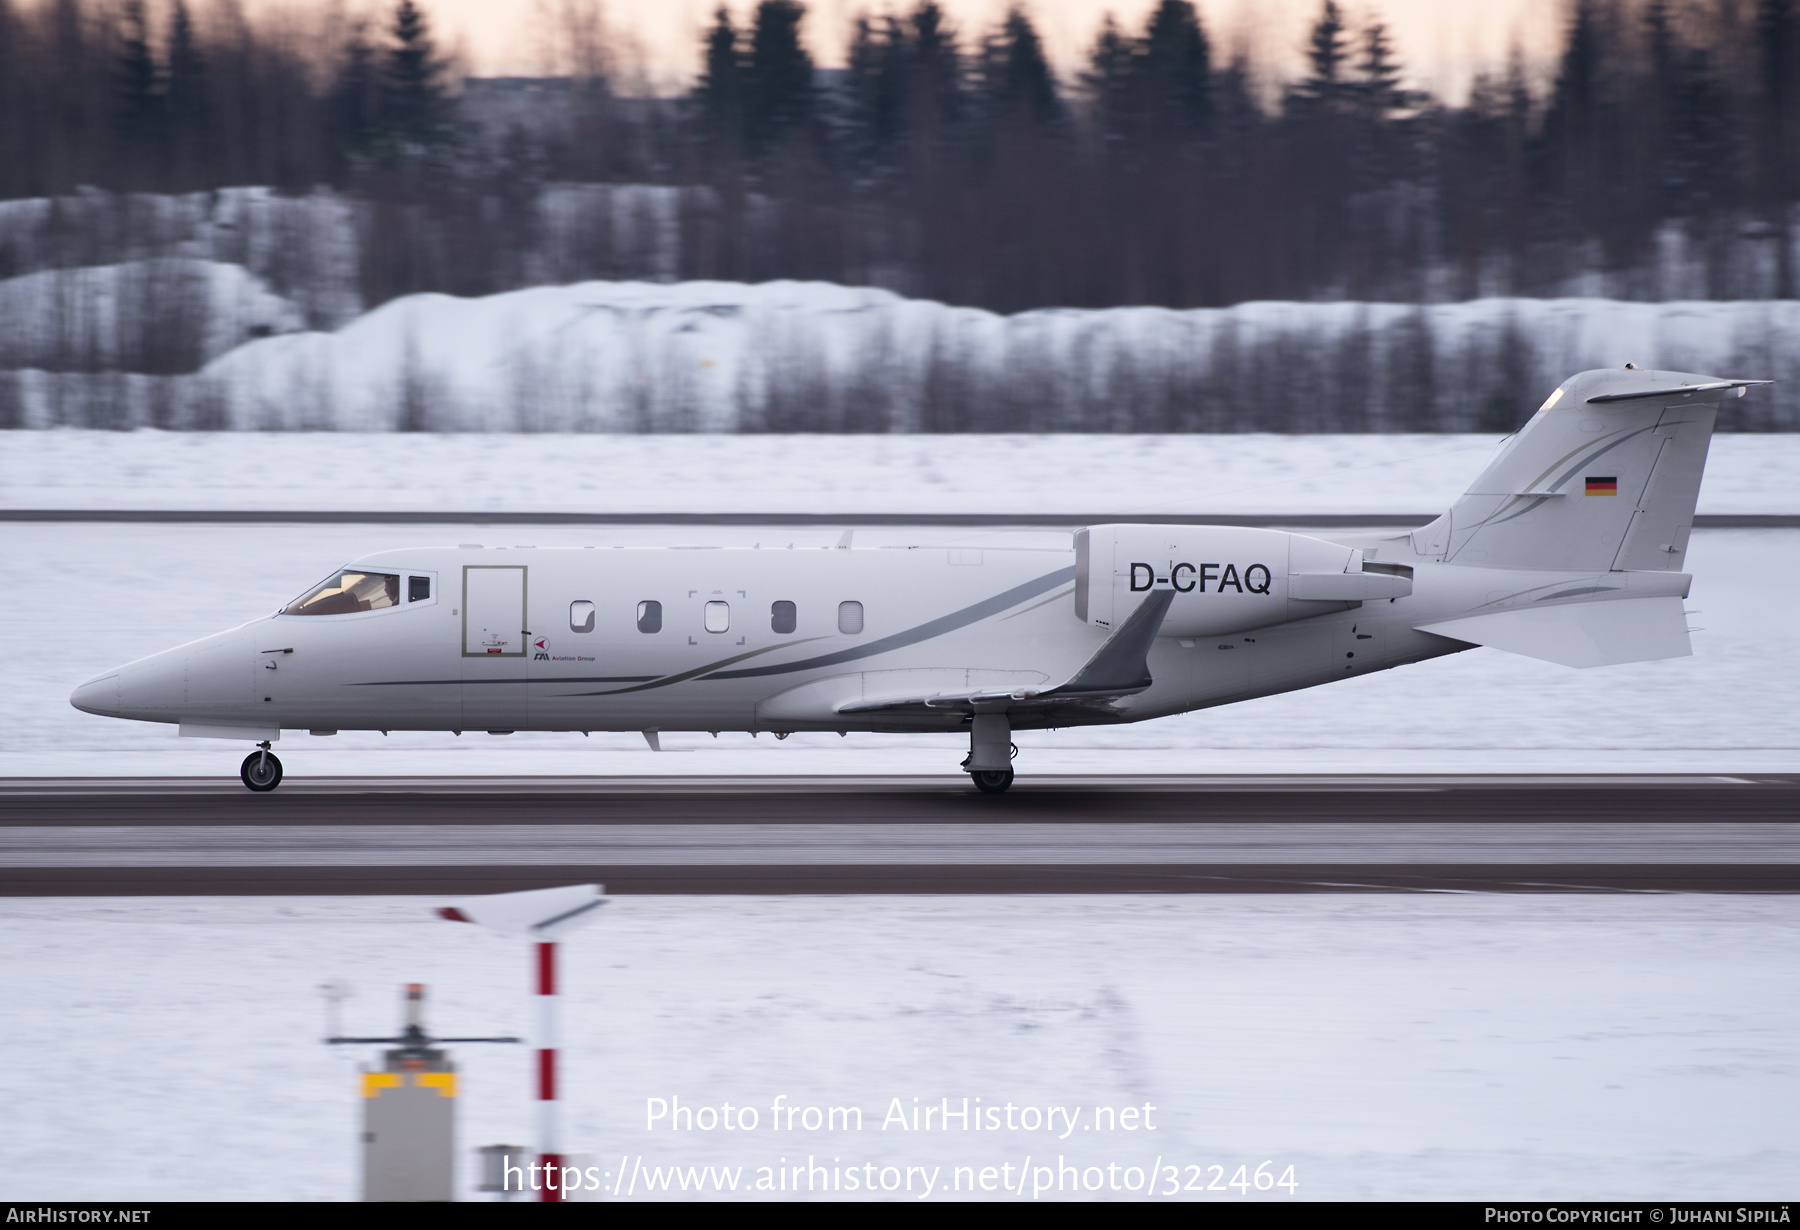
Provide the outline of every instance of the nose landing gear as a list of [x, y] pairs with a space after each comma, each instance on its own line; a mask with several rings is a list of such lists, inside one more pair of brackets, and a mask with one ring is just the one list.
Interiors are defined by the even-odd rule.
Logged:
[[281, 762], [270, 750], [271, 742], [265, 741], [258, 745], [261, 750], [250, 754], [243, 762], [240, 771], [241, 779], [247, 788], [255, 792], [266, 792], [274, 790], [281, 782], [283, 774]]

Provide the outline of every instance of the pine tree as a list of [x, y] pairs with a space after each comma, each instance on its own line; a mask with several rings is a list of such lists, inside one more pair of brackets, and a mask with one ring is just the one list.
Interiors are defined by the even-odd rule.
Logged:
[[1337, 109], [1343, 106], [1349, 93], [1345, 70], [1349, 56], [1348, 37], [1342, 13], [1334, 0], [1324, 0], [1320, 15], [1309, 33], [1306, 53], [1310, 71], [1308, 76], [1290, 89], [1289, 106], [1301, 109]]
[[1667, 213], [1679, 188], [1674, 179], [1672, 148], [1675, 109], [1680, 103], [1683, 58], [1667, 0], [1647, 0], [1641, 17], [1648, 61], [1634, 89], [1638, 141], [1633, 152], [1642, 167], [1643, 190], [1650, 196], [1646, 206], [1659, 217]]
[[366, 25], [359, 21], [353, 23], [340, 53], [327, 105], [327, 125], [340, 156], [355, 158], [369, 154], [377, 141], [382, 119], [382, 84], [376, 58], [376, 49], [371, 45]]
[[905, 30], [895, 18], [885, 18], [878, 24], [861, 15], [854, 24], [847, 65], [844, 98], [845, 141], [856, 161], [865, 167], [889, 159], [901, 140], [905, 119], [907, 80]]
[[139, 186], [142, 177], [161, 166], [161, 100], [157, 71], [151, 49], [145, 0], [125, 0], [121, 7], [113, 72], [114, 132], [118, 155], [116, 170], [124, 170], [129, 186]]
[[[0, 0], [0, 115], [7, 118], [0, 121], [0, 196], [9, 198], [24, 195], [32, 189], [28, 161], [33, 144], [27, 132], [30, 103], [24, 80], [24, 25], [10, 0]], [[0, 255], [0, 277], [7, 277], [18, 271], [12, 267], [10, 254]]]
[[785, 142], [812, 113], [815, 104], [813, 62], [801, 42], [798, 31], [806, 9], [794, 0], [762, 0], [756, 11], [745, 78], [746, 141], [753, 152], [765, 153]]
[[985, 46], [983, 56], [983, 84], [991, 114], [998, 118], [1018, 118], [1037, 125], [1052, 124], [1060, 118], [1060, 103], [1054, 78], [1047, 61], [1040, 37], [1031, 21], [1021, 10], [1015, 8], [1009, 11], [999, 31]]
[[904, 23], [907, 37], [907, 126], [934, 140], [945, 136], [962, 121], [965, 110], [964, 61], [953, 30], [935, 0], [922, 0]]
[[178, 189], [188, 189], [215, 182], [209, 170], [210, 123], [206, 68], [186, 0], [175, 0], [168, 42], [165, 102], [170, 139], [171, 174]]
[[1104, 141], [1117, 149], [1135, 141], [1139, 126], [1135, 50], [1109, 12], [1104, 19], [1081, 81], [1092, 102], [1096, 127]]
[[1733, 201], [1734, 171], [1742, 152], [1743, 125], [1735, 123], [1730, 95], [1713, 66], [1711, 55], [1705, 47], [1677, 47], [1672, 50], [1673, 76], [1668, 95], [1666, 140], [1663, 165], [1663, 210], [1669, 217], [1695, 217]]
[[107, 104], [103, 52], [93, 44], [86, 16], [77, 0], [51, 0], [45, 18], [41, 46], [46, 59], [42, 79], [47, 87], [42, 106], [50, 128], [44, 151], [45, 192], [67, 192], [81, 182], [92, 183], [106, 162], [99, 150], [106, 144]]
[[1391, 40], [1384, 25], [1375, 20], [1362, 31], [1360, 55], [1355, 66], [1356, 77], [1354, 88], [1366, 114], [1375, 119], [1384, 119], [1390, 112], [1403, 108], [1413, 101], [1408, 93], [1400, 88], [1401, 66], [1394, 56]]
[[1596, 188], [1603, 180], [1607, 152], [1602, 148], [1601, 127], [1602, 84], [1602, 44], [1594, 0], [1576, 0], [1538, 144], [1541, 164], [1538, 178], [1544, 192], [1554, 203], [1567, 238], [1585, 237], [1595, 224]]
[[721, 4], [705, 37], [703, 71], [692, 97], [702, 137], [717, 150], [736, 149], [743, 139], [745, 129], [744, 102], [744, 69], [738, 35], [728, 10]]
[[1211, 117], [1211, 49], [1193, 5], [1187, 0], [1162, 0], [1148, 22], [1142, 43], [1139, 72], [1153, 138], [1201, 133]]
[[420, 148], [443, 144], [447, 139], [448, 100], [444, 80], [446, 66], [437, 55], [424, 13], [410, 0], [402, 0], [395, 10], [390, 36], [392, 41], [383, 66], [382, 123], [391, 139]]
[[1775, 298], [1794, 298], [1796, 287], [1788, 224], [1788, 208], [1795, 196], [1794, 164], [1800, 156], [1800, 90], [1794, 76], [1800, 69], [1800, 20], [1794, 0], [1760, 0], [1756, 16], [1755, 38], [1758, 52], [1760, 120], [1758, 131], [1759, 203], [1775, 238], [1776, 275]]

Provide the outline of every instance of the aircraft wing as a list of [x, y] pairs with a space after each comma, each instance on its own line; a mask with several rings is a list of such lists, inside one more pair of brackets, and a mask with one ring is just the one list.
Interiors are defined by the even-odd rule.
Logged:
[[1096, 710], [1106, 710], [1117, 700], [1148, 688], [1153, 682], [1146, 659], [1174, 596], [1173, 590], [1152, 591], [1079, 670], [1063, 683], [1048, 688], [995, 691], [944, 692], [912, 697], [874, 698], [837, 706], [839, 713], [904, 712], [1038, 712], [1079, 711], [1091, 720]]

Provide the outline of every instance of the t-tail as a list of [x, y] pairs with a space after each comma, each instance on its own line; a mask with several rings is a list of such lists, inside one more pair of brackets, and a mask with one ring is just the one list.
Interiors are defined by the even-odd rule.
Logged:
[[1688, 580], [1682, 571], [1711, 435], [1721, 404], [1767, 382], [1628, 368], [1584, 371], [1560, 385], [1449, 511], [1413, 534], [1414, 553], [1452, 567], [1537, 574], [1542, 584], [1491, 587], [1488, 600], [1466, 617], [1420, 625], [1422, 630], [1579, 667], [1678, 656], [1690, 653], [1682, 605]]

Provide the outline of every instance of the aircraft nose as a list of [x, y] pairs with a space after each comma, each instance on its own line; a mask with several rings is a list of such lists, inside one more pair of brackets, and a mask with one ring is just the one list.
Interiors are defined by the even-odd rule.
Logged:
[[70, 697], [71, 705], [82, 711], [103, 716], [165, 721], [177, 720], [185, 704], [185, 654], [183, 649], [176, 649], [127, 663], [80, 685]]
[[87, 713], [105, 716], [120, 716], [120, 678], [117, 672], [85, 681], [75, 689], [70, 698], [72, 706]]

